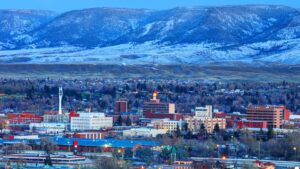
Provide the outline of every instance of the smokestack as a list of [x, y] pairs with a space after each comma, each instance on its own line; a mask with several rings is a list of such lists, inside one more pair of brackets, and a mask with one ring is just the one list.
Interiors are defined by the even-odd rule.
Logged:
[[63, 91], [62, 87], [59, 87], [59, 114], [62, 114], [62, 103]]

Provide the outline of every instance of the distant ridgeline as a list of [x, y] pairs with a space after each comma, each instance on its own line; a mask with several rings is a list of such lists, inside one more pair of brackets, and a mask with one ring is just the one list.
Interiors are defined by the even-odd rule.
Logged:
[[[95, 8], [71, 11], [60, 14], [48, 11], [34, 10], [0, 10], [0, 63], [93, 63], [140, 64], [199, 64], [215, 62], [241, 61], [251, 63], [256, 61], [263, 62], [273, 62], [293, 64], [300, 64], [300, 44], [300, 11], [289, 7], [269, 5], [246, 5], [244, 6], [204, 7], [182, 8], [176, 8], [168, 10], [129, 9], [123, 8]], [[29, 49], [20, 51], [18, 49]]]

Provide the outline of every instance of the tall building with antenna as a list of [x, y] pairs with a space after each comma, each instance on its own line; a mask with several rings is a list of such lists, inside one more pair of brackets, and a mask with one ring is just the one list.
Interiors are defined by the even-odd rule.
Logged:
[[69, 123], [71, 115], [72, 116], [77, 116], [76, 113], [77, 112], [70, 112], [73, 114], [71, 114], [68, 112], [63, 112], [62, 107], [63, 89], [62, 87], [59, 87], [58, 92], [59, 100], [58, 111], [49, 111], [44, 113], [43, 120], [46, 123]]
[[62, 87], [59, 87], [59, 114], [62, 114], [62, 103], [63, 91]]
[[143, 111], [144, 113], [149, 111], [153, 113], [162, 113], [171, 114], [175, 114], [175, 104], [173, 103], [165, 103], [159, 102], [161, 101], [157, 98], [158, 96], [158, 92], [156, 91], [154, 91], [152, 95], [152, 99], [148, 102], [144, 102]]

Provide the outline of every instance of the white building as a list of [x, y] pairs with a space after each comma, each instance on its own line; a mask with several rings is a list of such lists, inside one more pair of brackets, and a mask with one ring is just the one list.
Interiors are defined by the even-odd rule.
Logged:
[[42, 122], [44, 123], [30, 123], [29, 125], [30, 131], [36, 131], [40, 133], [61, 133], [65, 131], [66, 131], [66, 124], [64, 123], [48, 123]]
[[130, 137], [155, 137], [160, 134], [166, 134], [167, 132], [167, 130], [166, 129], [162, 129], [146, 128], [131, 128], [133, 129], [125, 130], [123, 132], [123, 136]]
[[200, 129], [202, 124], [204, 125], [206, 130], [208, 133], [212, 133], [214, 129], [216, 124], [218, 124], [220, 129], [225, 129], [226, 127], [226, 119], [222, 118], [210, 118], [204, 119], [190, 118], [186, 118], [185, 120], [187, 123], [188, 124], [188, 128], [193, 132], [198, 132]]
[[195, 115], [194, 117], [198, 119], [208, 119], [213, 118], [213, 114], [212, 111], [213, 113], [212, 107], [211, 105], [207, 105], [204, 107], [196, 107], [195, 110]]
[[203, 124], [208, 132], [210, 133], [213, 132], [215, 125], [218, 124], [220, 129], [225, 129], [226, 127], [226, 119], [222, 118], [213, 118], [213, 110], [211, 105], [207, 105], [204, 107], [196, 107], [195, 110], [195, 116], [185, 118], [185, 120], [188, 124], [188, 128], [192, 131], [194, 132], [198, 132], [200, 130], [200, 126]]
[[13, 139], [20, 140], [34, 140], [39, 139], [39, 136], [37, 135], [18, 135], [13, 137], [15, 138]]
[[196, 107], [195, 112], [195, 116], [185, 118], [185, 120], [188, 124], [188, 127], [191, 131], [196, 132], [200, 130], [200, 126], [203, 124], [208, 132], [210, 133], [213, 132], [215, 125], [218, 124], [220, 129], [225, 129], [226, 127], [226, 120], [223, 118], [213, 118], [213, 113], [212, 106], [210, 105], [208, 105], [204, 107]]
[[300, 121], [300, 115], [296, 115], [292, 114], [291, 116], [290, 114], [289, 120], [294, 121]]
[[112, 127], [113, 122], [113, 118], [111, 117], [106, 117], [104, 113], [96, 112], [79, 112], [79, 117], [71, 117], [70, 127], [71, 131], [77, 131], [94, 130], [98, 130], [102, 128]]
[[65, 112], [61, 114], [58, 114], [58, 112], [46, 112], [43, 116], [43, 121], [47, 123], [69, 123], [69, 113], [65, 113]]
[[149, 126], [154, 128], [157, 129], [163, 129], [169, 131], [167, 132], [172, 132], [177, 130], [177, 125], [181, 131], [183, 128], [183, 126], [185, 122], [181, 120], [177, 121], [179, 120], [162, 119], [155, 119], [153, 120], [152, 120], [150, 124], [149, 125]]

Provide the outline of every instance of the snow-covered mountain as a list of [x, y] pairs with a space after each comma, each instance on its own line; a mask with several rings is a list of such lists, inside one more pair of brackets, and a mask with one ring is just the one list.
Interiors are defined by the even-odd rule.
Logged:
[[16, 46], [16, 41], [20, 40], [21, 38], [25, 43], [26, 41], [26, 34], [38, 27], [54, 18], [56, 15], [55, 13], [50, 11], [28, 10], [0, 10], [0, 50], [1, 48], [8, 49], [14, 48], [18, 48], [20, 47]]
[[300, 64], [300, 10], [284, 6], [262, 5], [247, 5], [243, 6], [204, 7], [178, 8], [159, 11], [155, 10], [115, 8], [97, 8], [72, 11], [57, 15], [53, 12], [45, 11], [19, 10], [8, 10], [0, 11], [0, 62], [5, 63], [90, 63], [125, 64], [147, 64], [151, 63], [170, 64], [202, 64], [214, 62], [226, 63], [231, 62], [245, 62], [249, 63], [268, 62], [276, 62], [288, 64]]

